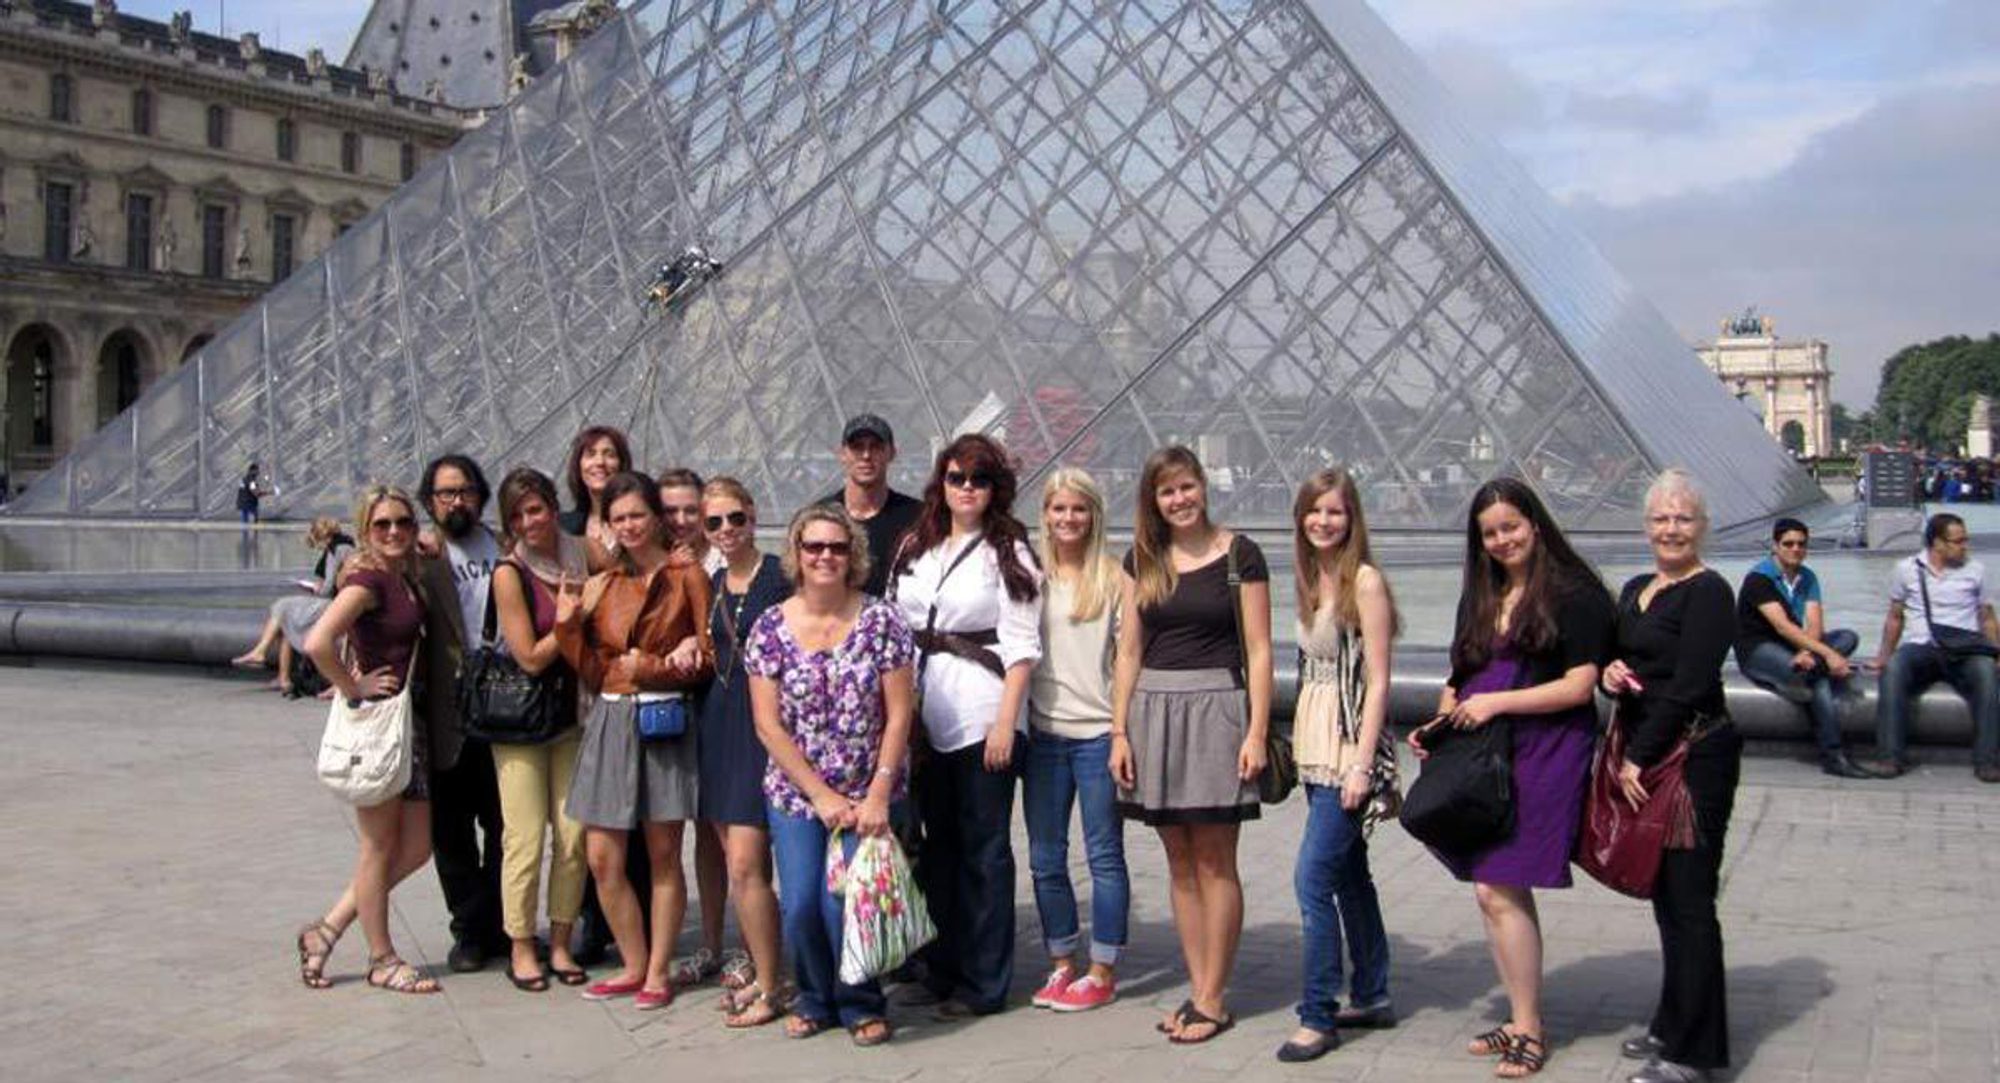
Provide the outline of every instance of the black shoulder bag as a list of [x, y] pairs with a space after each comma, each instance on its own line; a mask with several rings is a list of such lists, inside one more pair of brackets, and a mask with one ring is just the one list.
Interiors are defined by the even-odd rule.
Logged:
[[1944, 655], [1947, 662], [1955, 662], [1973, 657], [2000, 658], [2000, 649], [1988, 640], [1983, 632], [1935, 623], [1927, 583], [1929, 571], [1921, 557], [1913, 557], [1923, 603], [1925, 621], [1929, 629], [1933, 646]]
[[[1274, 725], [1267, 724], [1266, 751], [1267, 765], [1257, 780], [1259, 801], [1266, 804], [1279, 804], [1286, 800], [1298, 785], [1298, 769], [1293, 745], [1290, 737], [1279, 732]], [[1237, 555], [1238, 536], [1232, 536], [1226, 551], [1226, 575], [1237, 639], [1245, 664], [1242, 674], [1246, 699], [1248, 695], [1247, 649], [1242, 612], [1242, 580]]]
[[1398, 820], [1413, 837], [1442, 852], [1456, 856], [1470, 856], [1508, 839], [1515, 832], [1515, 795], [1513, 791], [1511, 724], [1504, 714], [1473, 730], [1451, 727], [1446, 716], [1439, 715], [1411, 735], [1427, 751], [1418, 776], [1404, 797]]
[[[495, 608], [490, 578], [480, 643], [462, 656], [456, 676], [457, 707], [464, 734], [498, 744], [541, 744], [553, 739], [574, 723], [576, 715], [576, 691], [573, 672], [566, 665], [554, 664], [539, 674], [529, 674], [495, 642]], [[535, 616], [535, 589], [526, 570], [507, 562], [520, 577], [532, 627]]]

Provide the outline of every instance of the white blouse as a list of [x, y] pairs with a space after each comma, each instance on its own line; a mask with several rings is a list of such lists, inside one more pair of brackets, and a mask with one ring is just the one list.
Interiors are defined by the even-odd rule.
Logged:
[[[963, 633], [996, 629], [999, 642], [991, 647], [1006, 669], [1022, 662], [1034, 663], [1043, 656], [1039, 623], [1040, 596], [1021, 603], [1009, 598], [998, 567], [997, 555], [981, 536], [955, 546], [948, 541], [919, 556], [891, 587], [897, 606], [914, 634], [924, 632], [933, 602], [937, 605], [934, 631]], [[932, 747], [939, 752], [954, 752], [982, 741], [997, 720], [1004, 682], [978, 663], [939, 650], [923, 661], [922, 719]], [[1017, 558], [1035, 579], [1039, 596], [1042, 578], [1026, 545], [1017, 545]], [[946, 572], [965, 544], [979, 547], [946, 577]], [[1026, 695], [1012, 723], [1017, 730], [1026, 731]]]

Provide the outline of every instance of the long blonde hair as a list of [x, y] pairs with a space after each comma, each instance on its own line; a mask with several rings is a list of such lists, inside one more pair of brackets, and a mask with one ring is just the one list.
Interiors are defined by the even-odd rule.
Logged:
[[[1346, 537], [1333, 556], [1331, 573], [1335, 587], [1335, 621], [1341, 627], [1353, 629], [1361, 626], [1356, 584], [1361, 567], [1374, 565], [1366, 522], [1355, 481], [1349, 471], [1334, 466], [1314, 473], [1301, 484], [1292, 508], [1295, 588], [1300, 622], [1310, 628], [1322, 604], [1319, 550], [1310, 543], [1305, 530], [1305, 519], [1321, 497], [1338, 492], [1349, 521]], [[1400, 629], [1400, 617], [1391, 594], [1389, 598], [1392, 635]], [[1383, 579], [1384, 592], [1388, 594], [1387, 578]]]
[[1171, 445], [1152, 452], [1146, 459], [1137, 489], [1133, 560], [1137, 602], [1141, 609], [1160, 605], [1177, 589], [1178, 577], [1168, 550], [1171, 539], [1171, 528], [1159, 510], [1156, 492], [1163, 478], [1174, 473], [1189, 473], [1203, 490], [1202, 520], [1205, 527], [1213, 525], [1208, 518], [1206, 474], [1194, 452], [1182, 445]]
[[377, 483], [364, 488], [354, 507], [354, 522], [358, 553], [343, 565], [340, 577], [343, 585], [353, 571], [370, 568], [409, 577], [414, 571], [413, 557], [406, 556], [394, 564], [375, 549], [372, 533], [368, 522], [375, 507], [382, 502], [391, 501], [402, 504], [413, 521], [411, 553], [415, 551], [414, 542], [418, 509], [415, 501], [406, 491], [395, 485]]
[[1109, 604], [1115, 604], [1120, 588], [1118, 564], [1105, 552], [1105, 500], [1101, 489], [1092, 476], [1080, 468], [1062, 467], [1055, 470], [1044, 483], [1042, 503], [1043, 516], [1037, 532], [1037, 549], [1041, 564], [1051, 578], [1059, 576], [1061, 566], [1056, 559], [1055, 544], [1047, 525], [1047, 510], [1059, 493], [1068, 491], [1082, 498], [1090, 510], [1091, 524], [1085, 543], [1082, 573], [1076, 578], [1074, 598], [1068, 616], [1072, 622], [1092, 621], [1098, 618]]

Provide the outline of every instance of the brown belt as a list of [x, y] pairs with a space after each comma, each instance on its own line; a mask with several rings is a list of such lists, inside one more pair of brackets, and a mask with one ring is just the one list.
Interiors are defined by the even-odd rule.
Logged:
[[1004, 678], [1005, 668], [999, 655], [988, 648], [998, 643], [997, 628], [959, 632], [923, 631], [915, 634], [915, 643], [923, 654], [947, 653], [975, 663], [998, 677]]

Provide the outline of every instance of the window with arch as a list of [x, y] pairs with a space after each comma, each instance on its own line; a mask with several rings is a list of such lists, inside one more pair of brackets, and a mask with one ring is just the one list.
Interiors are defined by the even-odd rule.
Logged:
[[277, 158], [284, 162], [293, 162], [296, 158], [296, 128], [292, 119], [280, 117], [276, 123], [275, 149]]
[[154, 134], [155, 122], [155, 103], [153, 94], [149, 89], [141, 87], [132, 92], [130, 104], [131, 114], [131, 129], [134, 134], [142, 136], [150, 136]]
[[206, 111], [206, 130], [207, 146], [216, 149], [226, 149], [228, 142], [229, 115], [227, 108], [221, 105], [209, 105]]
[[73, 78], [66, 73], [57, 72], [50, 77], [49, 90], [49, 116], [51, 120], [64, 123], [73, 123], [75, 119], [75, 90]]

